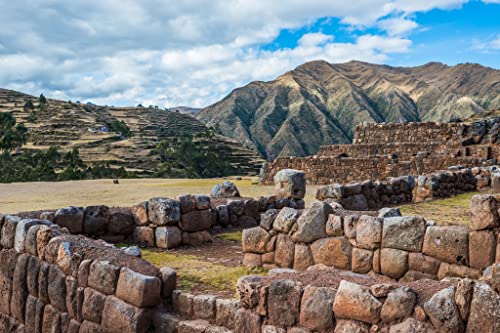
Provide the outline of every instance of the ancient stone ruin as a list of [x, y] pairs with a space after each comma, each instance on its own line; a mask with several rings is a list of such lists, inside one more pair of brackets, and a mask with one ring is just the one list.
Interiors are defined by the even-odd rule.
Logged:
[[281, 157], [271, 162], [266, 164], [262, 172], [262, 184], [272, 184], [274, 175], [280, 170], [285, 169], [304, 170], [308, 184], [320, 184], [345, 183], [367, 179], [380, 181], [387, 180], [391, 177], [414, 176], [446, 169], [451, 166], [460, 165], [471, 168], [477, 166], [495, 164], [500, 155], [498, 140], [500, 119], [494, 118], [471, 123], [415, 123], [365, 124], [356, 126], [353, 144], [349, 145], [334, 145], [322, 146], [317, 155], [303, 158], [291, 157]]

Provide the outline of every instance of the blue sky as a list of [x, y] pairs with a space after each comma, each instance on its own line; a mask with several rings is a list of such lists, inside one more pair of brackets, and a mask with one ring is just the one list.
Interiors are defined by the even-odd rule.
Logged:
[[271, 80], [307, 61], [322, 59], [335, 63], [356, 60], [399, 66], [414, 66], [437, 60], [452, 65], [469, 61], [500, 69], [500, 0], [359, 0], [350, 2], [333, 0], [287, 0], [279, 1], [257, 0], [248, 1], [240, 0], [74, 0], [70, 2], [61, 0], [17, 1], [3, 2], [0, 6], [0, 86], [37, 95], [42, 92], [51, 97], [117, 105], [149, 104], [165, 106], [187, 105], [201, 107], [218, 101], [235, 88], [255, 80]]

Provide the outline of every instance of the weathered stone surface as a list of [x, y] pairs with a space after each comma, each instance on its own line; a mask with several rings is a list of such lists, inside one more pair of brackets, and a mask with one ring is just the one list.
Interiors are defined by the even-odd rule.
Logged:
[[101, 323], [102, 315], [106, 298], [106, 295], [95, 290], [91, 288], [85, 288], [84, 293], [84, 299], [82, 307], [82, 315], [85, 320], [93, 322], [99, 324]]
[[238, 300], [222, 299], [216, 299], [216, 318], [215, 323], [220, 326], [224, 326], [230, 329], [234, 329], [235, 323], [235, 316], [238, 309]]
[[413, 253], [409, 252], [408, 258], [409, 270], [417, 271], [422, 272], [427, 274], [436, 275], [439, 269], [440, 261], [434, 258], [424, 255], [420, 253]]
[[235, 324], [234, 333], [261, 333], [261, 319], [259, 315], [251, 312], [251, 311], [243, 309], [239, 309], [236, 313], [235, 318]]
[[171, 249], [177, 247], [181, 244], [182, 240], [182, 234], [179, 228], [174, 226], [170, 226], [168, 227], [158, 227], [155, 229], [155, 233], [156, 247], [166, 249]]
[[277, 216], [281, 211], [282, 210], [275, 209], [271, 209], [261, 214], [260, 222], [260, 226], [269, 232], [272, 228], [273, 230], [273, 225], [275, 220]]
[[108, 229], [109, 233], [116, 235], [128, 235], [132, 233], [134, 229], [134, 221], [133, 217], [130, 213], [126, 212], [115, 212], [111, 213], [108, 225]]
[[53, 307], [49, 304], [47, 304], [44, 308], [42, 327], [42, 331], [43, 333], [48, 332], [60, 332], [61, 330], [61, 322], [60, 313]]
[[37, 297], [38, 297], [38, 278], [40, 267], [40, 261], [37, 257], [31, 256], [30, 256], [28, 260], [26, 283], [28, 291], [32, 296]]
[[304, 172], [296, 170], [290, 169], [284, 169], [277, 172], [273, 179], [275, 186], [275, 191], [276, 195], [280, 198], [287, 198], [302, 199], [305, 197], [306, 189], [306, 180]]
[[196, 194], [194, 197], [196, 204], [196, 208], [199, 210], [206, 210], [210, 208], [211, 208], [211, 200], [209, 196], [205, 195]]
[[330, 214], [326, 223], [326, 235], [334, 237], [343, 236], [344, 233], [343, 228], [343, 220], [342, 216], [338, 216], [333, 214]]
[[314, 265], [314, 261], [311, 249], [308, 245], [300, 244], [296, 244], [295, 247], [293, 268], [296, 270], [305, 270], [309, 267]]
[[335, 329], [334, 333], [370, 333], [369, 327], [370, 326], [365, 323], [357, 321], [347, 320], [338, 320]]
[[243, 259], [243, 265], [248, 268], [250, 269], [258, 267], [262, 267], [263, 263], [262, 262], [262, 255], [253, 253], [245, 253]]
[[481, 276], [480, 271], [466, 266], [448, 264], [443, 262], [440, 266], [437, 275], [438, 279], [441, 280], [447, 277], [455, 277], [466, 278], [477, 279]]
[[398, 249], [412, 252], [420, 252], [422, 249], [426, 228], [424, 219], [420, 217], [404, 216], [406, 217], [394, 217], [386, 218], [383, 224], [382, 247]]
[[318, 239], [326, 237], [326, 222], [329, 214], [333, 213], [331, 206], [324, 202], [315, 202], [308, 210], [304, 211], [297, 221], [297, 230], [292, 235], [292, 241], [299, 242], [309, 243]]
[[148, 213], [148, 203], [149, 202], [145, 201], [141, 203], [132, 207], [131, 210], [132, 216], [133, 214], [135, 224], [139, 226], [144, 226], [148, 224], [149, 224]]
[[343, 280], [340, 284], [336, 294], [333, 309], [336, 318], [350, 319], [357, 320], [368, 323], [377, 324], [380, 320], [380, 312], [382, 307], [382, 303], [372, 296], [368, 287], [367, 287]]
[[105, 302], [102, 319], [102, 327], [105, 332], [114, 333], [143, 333], [147, 332], [151, 324], [151, 319], [149, 316], [147, 311], [137, 308], [132, 305], [128, 304], [113, 296], [108, 296]]
[[273, 281], [269, 287], [267, 302], [268, 318], [269, 323], [278, 326], [292, 326], [298, 321], [300, 308], [300, 302], [302, 291], [300, 285], [293, 281], [289, 280], [276, 280], [278, 281]]
[[161, 286], [161, 282], [158, 278], [141, 274], [133, 271], [125, 267], [123, 267], [120, 272], [118, 283], [116, 289], [116, 296], [130, 304], [140, 307], [148, 307], [157, 305], [160, 301]]
[[293, 208], [285, 207], [279, 213], [274, 220], [273, 229], [279, 232], [288, 233], [297, 222], [300, 215], [299, 211]]
[[249, 229], [244, 229], [242, 233], [242, 248], [243, 252], [248, 252], [257, 253], [261, 254], [266, 252], [266, 245], [268, 241], [269, 241], [271, 237], [267, 231], [260, 227], [256, 227]]
[[90, 235], [99, 235], [105, 233], [107, 230], [110, 214], [109, 207], [102, 205], [98, 206], [90, 206], [86, 208], [85, 213], [83, 229], [84, 233]]
[[357, 247], [370, 250], [375, 249], [380, 247], [382, 235], [382, 219], [369, 216], [361, 216], [358, 221], [356, 228], [356, 239]]
[[216, 303], [216, 297], [211, 295], [198, 295], [193, 297], [193, 313], [198, 319], [202, 319], [211, 320], [215, 319]]
[[259, 216], [259, 203], [257, 200], [251, 199], [249, 199], [244, 202], [244, 204], [243, 215], [252, 217], [256, 217]]
[[307, 286], [304, 291], [302, 298], [300, 312], [300, 325], [315, 331], [325, 331], [333, 327], [334, 323], [332, 308], [336, 293], [334, 289], [330, 288]]
[[25, 251], [25, 242], [30, 228], [42, 222], [41, 220], [29, 219], [24, 219], [19, 222], [16, 227], [15, 235], [14, 240], [14, 249], [19, 253], [24, 253]]
[[378, 274], [382, 273], [381, 272], [380, 265], [380, 255], [381, 251], [382, 250], [378, 249], [373, 252], [372, 271]]
[[499, 219], [496, 207], [496, 202], [494, 197], [490, 195], [476, 195], [472, 198], [470, 206], [471, 216], [471, 223], [470, 228], [474, 230], [481, 230], [498, 226], [499, 224]]
[[62, 312], [66, 312], [66, 286], [65, 275], [56, 265], [51, 265], [49, 270], [48, 279], [48, 287], [47, 291], [50, 302], [50, 304], [58, 310]]
[[466, 322], [469, 316], [470, 308], [472, 299], [474, 284], [473, 280], [468, 279], [461, 279], [457, 285], [455, 293], [455, 302], [460, 312], [461, 318]]
[[391, 325], [390, 330], [389, 328], [389, 333], [438, 333], [438, 331], [436, 330], [427, 323], [422, 322], [417, 320], [413, 318], [407, 318], [406, 320], [398, 324]]
[[91, 287], [108, 295], [114, 294], [116, 286], [120, 272], [119, 268], [106, 261], [94, 261], [90, 266], [89, 274], [88, 279], [88, 285]]
[[495, 237], [492, 231], [474, 231], [469, 233], [469, 257], [470, 267], [478, 269], [483, 269], [493, 264], [495, 260], [496, 246]]
[[275, 262], [278, 266], [286, 268], [293, 268], [294, 258], [295, 245], [288, 235], [284, 234], [279, 234], [276, 241]]
[[358, 273], [365, 274], [372, 270], [373, 255], [373, 251], [357, 248], [352, 248], [352, 271]]
[[359, 218], [359, 216], [355, 215], [349, 215], [344, 217], [344, 233], [347, 238], [351, 239], [355, 239], [356, 237], [356, 232], [357, 228], [356, 228]]
[[383, 305], [380, 313], [382, 322], [388, 323], [389, 322], [398, 321], [410, 316], [412, 313], [417, 300], [416, 294], [407, 287], [401, 287], [389, 292], [389, 293]]
[[88, 277], [90, 269], [90, 264], [91, 266], [92, 261], [87, 259], [82, 261], [79, 266], [77, 274], [77, 278], [78, 286], [81, 287], [86, 288], [88, 284]]
[[194, 196], [190, 194], [184, 194], [186, 195], [181, 195], [175, 198], [178, 202], [179, 201], [182, 215], [183, 214], [185, 214], [195, 210], [196, 208], [196, 202]]
[[176, 200], [165, 198], [151, 198], [148, 203], [148, 216], [150, 221], [155, 224], [160, 226], [165, 225], [172, 225], [176, 224], [180, 221], [181, 215], [180, 203]]
[[12, 248], [14, 247], [14, 243], [17, 224], [22, 220], [19, 217], [10, 215], [6, 215], [5, 217], [4, 215], [4, 222], [2, 226], [0, 241], [0, 243], [1, 247], [6, 248]]
[[340, 269], [351, 270], [352, 247], [349, 241], [344, 237], [334, 237], [332, 238], [325, 238], [317, 240], [311, 245], [311, 249], [315, 264], [322, 264]]
[[401, 212], [399, 208], [390, 208], [386, 207], [381, 209], [378, 211], [378, 217], [383, 218], [395, 217], [402, 216]]
[[399, 279], [399, 282], [411, 282], [425, 279], [434, 280], [438, 280], [437, 275], [434, 275], [417, 271], [409, 270], [405, 273], [405, 275]]
[[19, 322], [24, 323], [24, 316], [26, 300], [28, 296], [28, 292], [26, 282], [26, 275], [28, 263], [29, 255], [25, 254], [20, 255], [15, 266], [12, 278], [12, 293], [10, 307], [10, 312], [11, 316], [18, 320]]
[[430, 320], [435, 328], [442, 332], [459, 333], [464, 331], [464, 324], [460, 316], [459, 310], [455, 303], [454, 293], [455, 291], [453, 287], [449, 287], [438, 292], [431, 297], [424, 305], [424, 309]]
[[427, 229], [424, 240], [423, 249], [423, 253], [451, 264], [468, 264], [468, 229], [463, 227], [453, 226], [432, 226]]
[[262, 328], [262, 333], [287, 333], [287, 331], [285, 329], [274, 326], [268, 325], [263, 325]]
[[189, 232], [194, 232], [206, 230], [210, 229], [211, 225], [211, 214], [210, 210], [206, 209], [207, 210], [198, 210], [182, 215], [181, 220], [180, 226], [182, 231]]
[[155, 245], [155, 232], [153, 228], [147, 227], [136, 227], [134, 230], [133, 236], [134, 242], [135, 243], [141, 246], [154, 247]]
[[104, 333], [100, 325], [93, 322], [87, 321], [83, 321], [80, 326], [79, 333]]
[[381, 273], [392, 278], [399, 279], [405, 274], [408, 269], [408, 253], [405, 251], [394, 249], [386, 248], [381, 249], [381, 262], [380, 260]]
[[379, 284], [375, 284], [370, 287], [370, 291], [372, 295], [378, 298], [387, 297], [388, 294], [394, 290], [397, 289], [397, 286], [392, 284], [385, 283], [381, 283]]
[[193, 300], [194, 296], [192, 294], [175, 290], [172, 294], [172, 301], [173, 307], [175, 312], [183, 316], [188, 318], [192, 317], [193, 313]]
[[212, 189], [211, 192], [211, 196], [215, 198], [223, 198], [240, 197], [240, 193], [235, 184], [229, 181], [224, 181], [223, 183], [215, 185]]
[[160, 270], [162, 285], [161, 289], [162, 291], [162, 297], [168, 299], [172, 297], [172, 292], [175, 290], [177, 282], [177, 275], [175, 270], [169, 267], [162, 267]]
[[229, 209], [227, 205], [220, 205], [216, 207], [219, 224], [222, 226], [226, 226], [229, 225], [230, 221], [230, 216]]
[[177, 333], [204, 333], [206, 332], [206, 328], [210, 325], [209, 322], [208, 322], [204, 320], [198, 319], [196, 320], [191, 320], [179, 321], [178, 325], [177, 326]]
[[66, 208], [62, 208], [56, 211], [54, 218], [54, 223], [62, 227], [67, 228], [70, 233], [75, 234], [81, 234], [83, 231], [83, 224], [85, 211], [83, 207], [70, 206]]
[[481, 282], [476, 282], [474, 285], [473, 295], [467, 325], [467, 333], [489, 333], [500, 332], [500, 297], [488, 284]]

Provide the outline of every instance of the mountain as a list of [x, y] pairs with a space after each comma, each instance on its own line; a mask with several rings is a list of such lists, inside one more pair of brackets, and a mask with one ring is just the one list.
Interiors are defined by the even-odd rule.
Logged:
[[175, 107], [172, 107], [167, 110], [174, 112], [178, 112], [193, 115], [197, 114], [200, 110], [201, 112], [201, 108], [196, 108], [184, 106], [179, 106]]
[[[108, 162], [111, 167], [124, 167], [141, 175], [148, 176], [154, 172], [161, 158], [155, 151], [157, 144], [162, 140], [170, 141], [185, 135], [195, 136], [208, 130], [207, 126], [189, 114], [146, 107], [112, 107], [49, 99], [43, 111], [38, 110], [39, 98], [11, 90], [0, 89], [0, 112], [11, 112], [18, 123], [24, 124], [28, 129], [28, 141], [22, 150], [45, 150], [52, 146], [57, 146], [64, 152], [77, 147], [85, 163]], [[253, 150], [244, 148], [239, 142], [222, 135], [216, 135], [213, 140], [218, 148], [230, 152], [228, 158], [229, 163], [238, 170], [237, 174], [257, 174], [263, 162], [262, 157]], [[120, 122], [124, 123], [132, 135], [126, 138], [116, 125]], [[27, 102], [31, 102], [33, 109], [26, 107]]]
[[207, 125], [218, 124], [222, 133], [239, 141], [246, 147], [255, 149], [268, 159], [284, 156], [303, 156], [316, 154], [321, 144], [352, 143], [353, 131], [356, 125], [362, 122], [447, 121], [453, 116], [464, 118], [500, 108], [500, 71], [476, 64], [463, 64], [451, 66], [435, 62], [416, 67], [394, 67], [354, 61], [335, 65], [324, 61], [314, 61], [302, 65], [269, 82], [254, 82], [233, 91], [222, 100], [200, 111], [196, 117]]

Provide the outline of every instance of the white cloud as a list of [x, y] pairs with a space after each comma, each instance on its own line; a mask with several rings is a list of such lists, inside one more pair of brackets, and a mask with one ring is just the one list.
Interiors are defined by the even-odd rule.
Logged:
[[[121, 0], [44, 0], [36, 1], [18, 0], [2, 3], [0, 39], [0, 87], [7, 87], [37, 94], [43, 91], [46, 95], [75, 100], [80, 99], [109, 104], [156, 104], [167, 107], [178, 104], [201, 106], [217, 101], [232, 89], [253, 80], [269, 80], [306, 61], [321, 59], [333, 62], [340, 62], [355, 59], [377, 62], [387, 61], [392, 53], [409, 52], [412, 42], [405, 36], [419, 25], [410, 19], [413, 13], [438, 8], [454, 8], [463, 4], [466, 0], [440, 0], [418, 1], [394, 0], [361, 0], [348, 2], [337, 0], [238, 1], [234, 0], [186, 0], [182, 1], [154, 0], [145, 1]], [[262, 50], [260, 46], [273, 42], [282, 30], [306, 27], [325, 17], [337, 17], [346, 28], [357, 29], [351, 42], [338, 42], [334, 35], [319, 32], [303, 34], [294, 48], [283, 48], [272, 51]], [[363, 33], [366, 27], [378, 27], [388, 32], [382, 35]]]

